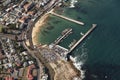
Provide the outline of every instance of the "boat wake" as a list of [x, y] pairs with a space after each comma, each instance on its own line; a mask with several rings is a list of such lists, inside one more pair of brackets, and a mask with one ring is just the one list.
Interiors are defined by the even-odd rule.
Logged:
[[79, 2], [76, 0], [71, 0], [70, 7], [70, 8], [74, 8], [75, 7], [75, 3]]

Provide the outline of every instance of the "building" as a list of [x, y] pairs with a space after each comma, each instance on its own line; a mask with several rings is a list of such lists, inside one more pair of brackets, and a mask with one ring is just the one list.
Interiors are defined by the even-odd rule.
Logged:
[[25, 11], [27, 11], [34, 7], [34, 3], [32, 2], [30, 3], [29, 3], [25, 5], [24, 6]]
[[23, 0], [19, 6], [21, 9], [27, 2], [27, 0]]
[[14, 78], [12, 77], [5, 77], [5, 80], [14, 80]]
[[32, 65], [28, 67], [27, 76], [28, 80], [33, 80], [34, 78], [32, 74], [32, 69], [36, 67], [33, 65]]
[[24, 68], [23, 68], [19, 69], [19, 71], [18, 76], [21, 77], [23, 76]]
[[22, 16], [24, 17], [21, 18], [17, 20], [21, 23], [24, 23], [27, 17]]
[[2, 4], [5, 6], [9, 4], [10, 2], [11, 4], [11, 0], [7, 0]]

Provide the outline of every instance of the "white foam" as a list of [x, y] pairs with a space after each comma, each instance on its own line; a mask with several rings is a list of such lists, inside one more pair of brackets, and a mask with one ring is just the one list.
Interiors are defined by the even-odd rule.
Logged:
[[76, 68], [77, 69], [81, 72], [81, 75], [79, 79], [77, 78], [73, 80], [80, 80], [85, 78], [85, 71], [81, 69], [84, 63], [82, 61], [78, 61], [77, 58], [78, 57], [74, 57], [70, 56], [70, 60], [71, 58], [73, 62], [73, 64]]
[[[81, 60], [80, 62], [77, 62], [77, 60], [74, 63], [74, 66], [81, 72], [81, 76], [80, 76], [82, 79], [85, 78], [85, 71], [81, 69], [84, 63]], [[76, 58], [77, 59], [77, 58]]]
[[88, 54], [86, 53], [88, 53], [88, 49], [86, 48], [85, 47], [86, 43], [84, 43], [80, 48], [76, 50], [77, 54], [80, 54], [75, 57], [70, 56], [70, 60], [71, 58], [73, 62], [73, 64], [81, 73], [81, 74], [80, 78], [82, 79], [78, 79], [76, 80], [80, 80], [85, 78], [85, 70], [82, 70], [82, 67], [88, 58]]

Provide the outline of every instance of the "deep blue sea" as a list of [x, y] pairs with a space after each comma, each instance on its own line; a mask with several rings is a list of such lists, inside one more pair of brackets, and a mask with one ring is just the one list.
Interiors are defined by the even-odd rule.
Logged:
[[[78, 0], [78, 3], [76, 3], [76, 7], [74, 8], [70, 8], [66, 7], [61, 9], [61, 11], [64, 11], [63, 15], [76, 19], [82, 21], [86, 23], [86, 25], [90, 25], [90, 24], [94, 23], [98, 24], [97, 28], [75, 49], [72, 53], [72, 54], [75, 58], [76, 56], [78, 61], [82, 61], [84, 64], [82, 67], [82, 68], [85, 72], [85, 79], [83, 80], [120, 80], [120, 0]], [[42, 43], [50, 43], [59, 36], [60, 32], [65, 28], [63, 27], [74, 26], [78, 26], [75, 30], [78, 30], [78, 27], [80, 27], [79, 25], [71, 23], [71, 25], [70, 26], [70, 22], [66, 22], [63, 20], [60, 22], [58, 19], [54, 20], [56, 19], [51, 20], [50, 18], [50, 22], [48, 22], [54, 30], [46, 30], [47, 34], [43, 33], [45, 32], [44, 29], [46, 28], [41, 29], [41, 32], [39, 40]], [[67, 42], [68, 41], [73, 39], [73, 37], [72, 35], [71, 39], [67, 39], [67, 41], [65, 42], [64, 41], [61, 45], [65, 43], [66, 44]], [[82, 28], [79, 28], [81, 32]], [[55, 18], [56, 17], [51, 16], [51, 17]], [[55, 24], [51, 23], [53, 22], [57, 24]], [[59, 9], [58, 12], [59, 14]], [[49, 25], [44, 25], [47, 26]], [[78, 36], [77, 34], [76, 36]]]
[[[85, 80], [120, 80], [120, 0], [80, 0], [79, 6], [77, 6], [81, 8], [79, 9], [78, 9], [80, 14], [83, 14], [87, 16], [87, 20], [88, 18], [90, 23], [97, 23], [98, 25], [96, 29], [81, 45], [80, 43], [80, 47], [83, 46], [83, 54], [87, 55], [85, 65], [84, 63], [83, 69], [86, 70], [86, 75]], [[74, 56], [79, 56], [79, 51], [78, 53], [73, 53], [76, 55]], [[82, 51], [82, 47], [80, 51], [81, 53]], [[88, 20], [86, 21], [87, 22]]]

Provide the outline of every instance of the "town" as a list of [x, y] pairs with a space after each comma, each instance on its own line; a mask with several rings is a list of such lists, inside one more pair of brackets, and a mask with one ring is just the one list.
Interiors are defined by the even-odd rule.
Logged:
[[52, 12], [54, 8], [59, 7], [67, 0], [1, 0], [0, 3], [0, 80], [77, 80], [81, 80], [80, 73], [80, 71], [73, 67], [72, 61], [67, 61], [67, 56], [85, 37], [90, 33], [91, 33], [96, 26], [96, 24], [93, 24], [91, 29], [85, 34], [82, 35], [82, 38], [79, 39], [79, 41], [72, 41], [75, 43], [71, 43], [70, 50], [67, 49], [59, 45], [60, 42], [71, 34], [72, 34], [72, 28], [65, 29], [61, 34], [54, 42], [49, 45], [44, 45], [38, 44], [40, 45], [34, 45], [32, 39], [32, 31], [36, 23], [43, 18], [42, 17], [46, 15], [51, 14], [64, 19], [75, 23], [80, 25], [84, 25], [84, 23], [61, 15], [55, 14], [57, 13]]
[[[42, 67], [43, 71], [43, 72], [39, 70], [39, 66], [35, 58], [32, 56], [31, 55], [30, 51], [27, 50], [25, 46], [25, 41], [30, 38], [30, 37], [26, 35], [30, 35], [26, 32], [29, 31], [31, 29], [31, 25], [33, 25], [36, 20], [47, 11], [54, 6], [55, 2], [58, 3], [54, 0], [1, 0], [0, 3], [0, 40], [0, 80], [37, 80], [47, 80], [48, 76], [48, 74], [46, 74], [46, 70], [44, 66]], [[38, 76], [40, 72], [42, 72], [40, 76], [42, 76], [40, 79], [39, 76]]]

